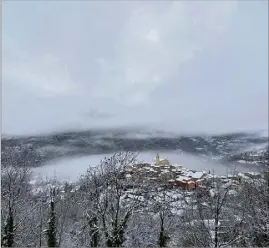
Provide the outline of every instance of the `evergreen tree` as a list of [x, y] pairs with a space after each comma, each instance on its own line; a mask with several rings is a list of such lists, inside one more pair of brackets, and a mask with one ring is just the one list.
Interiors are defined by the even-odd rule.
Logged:
[[[56, 219], [55, 206], [54, 197], [53, 197], [50, 203], [50, 216], [48, 224], [49, 224], [49, 227], [46, 233], [48, 237], [47, 243], [48, 247], [57, 247], [56, 232]], [[55, 196], [55, 190], [53, 190], [53, 196]]]
[[4, 229], [4, 233], [2, 235], [2, 246], [7, 247], [13, 247], [14, 243], [14, 226], [13, 215], [14, 214], [10, 213], [5, 226]]

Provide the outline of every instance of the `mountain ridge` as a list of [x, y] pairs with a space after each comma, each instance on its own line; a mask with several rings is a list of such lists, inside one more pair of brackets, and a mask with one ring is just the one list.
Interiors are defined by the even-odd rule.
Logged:
[[4, 166], [10, 163], [26, 163], [33, 167], [40, 166], [51, 160], [65, 156], [104, 154], [111, 153], [122, 150], [134, 151], [135, 152], [161, 150], [176, 150], [181, 152], [209, 157], [226, 162], [233, 163], [245, 161], [247, 163], [265, 164], [268, 163], [268, 136], [260, 135], [256, 132], [249, 133], [245, 132], [225, 133], [227, 134], [201, 136], [197, 135], [182, 135], [159, 131], [138, 130], [128, 129], [87, 130], [74, 132], [62, 132], [45, 135], [17, 137], [8, 138], [4, 137], [1, 141], [2, 146], [1, 157], [1, 161]]

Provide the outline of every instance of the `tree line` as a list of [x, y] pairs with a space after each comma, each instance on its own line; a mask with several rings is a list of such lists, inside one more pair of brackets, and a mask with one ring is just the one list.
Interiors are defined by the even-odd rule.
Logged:
[[189, 247], [193, 246], [204, 247], [264, 247], [269, 246], [269, 179], [249, 180], [244, 181], [236, 189], [230, 181], [225, 184], [221, 183], [217, 177], [209, 181], [191, 193], [175, 189], [168, 189], [158, 184], [151, 183], [142, 178], [126, 179], [125, 175], [137, 162], [135, 154], [128, 152], [117, 152], [112, 157], [101, 160], [99, 166], [89, 169], [85, 174], [81, 176], [76, 184], [67, 183], [63, 186], [55, 178], [31, 184], [32, 172], [29, 166], [25, 165], [12, 164], [1, 168], [1, 246], [6, 247], [82, 247], [165, 247], [176, 246]]

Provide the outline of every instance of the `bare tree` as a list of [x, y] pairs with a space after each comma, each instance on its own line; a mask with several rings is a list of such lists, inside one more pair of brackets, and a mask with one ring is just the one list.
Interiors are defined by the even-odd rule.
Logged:
[[159, 230], [158, 223], [159, 222], [154, 219], [154, 215], [149, 212], [145, 210], [146, 211], [135, 213], [134, 213], [130, 219], [130, 220], [126, 234], [127, 239], [125, 243], [123, 244], [127, 247], [158, 247], [158, 234]]
[[27, 210], [29, 197], [31, 193], [31, 187], [29, 183], [31, 176], [31, 171], [28, 167], [10, 166], [1, 168], [1, 203], [2, 237], [2, 246], [6, 246], [10, 247], [18, 245], [18, 234], [20, 233], [22, 226], [24, 222], [31, 213], [31, 209]]
[[143, 203], [141, 193], [143, 190], [143, 185], [140, 185], [140, 188], [135, 187], [135, 181], [126, 180], [125, 176], [126, 174], [127, 168], [136, 164], [136, 155], [128, 152], [115, 153], [111, 158], [105, 158], [98, 167], [89, 169], [86, 175], [81, 178], [81, 186], [82, 192], [81, 198], [84, 201], [80, 204], [83, 206], [88, 228], [87, 228], [90, 240], [88, 246], [96, 246], [105, 245], [109, 247], [118, 247], [122, 246], [125, 240], [125, 231], [127, 224], [134, 212], [138, 210]]
[[152, 197], [152, 211], [157, 214], [158, 238], [158, 244], [160, 247], [164, 247], [168, 246], [168, 243], [170, 239], [170, 235], [174, 226], [173, 224], [175, 224], [172, 212], [172, 207], [171, 203], [172, 203], [174, 199], [169, 195], [167, 193], [164, 189], [157, 188], [156, 190], [156, 194]]
[[246, 212], [245, 216], [244, 225], [244, 239], [241, 245], [247, 246], [251, 246], [264, 247], [269, 246], [269, 201], [268, 180], [260, 179], [254, 179], [252, 180], [248, 180], [243, 183], [240, 194], [241, 194], [240, 201], [240, 210]]
[[207, 247], [226, 247], [235, 244], [242, 239], [240, 228], [243, 222], [243, 219], [238, 217], [239, 214], [237, 210], [237, 202], [232, 194], [234, 193], [232, 181], [226, 184], [221, 183], [219, 179], [217, 179], [210, 183], [205, 190], [201, 193], [199, 188], [194, 192], [185, 211], [183, 229], [185, 234], [185, 245]]

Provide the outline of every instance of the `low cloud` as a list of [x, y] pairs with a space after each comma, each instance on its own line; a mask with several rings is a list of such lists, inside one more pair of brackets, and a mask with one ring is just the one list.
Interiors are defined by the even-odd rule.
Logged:
[[[268, 112], [267, 102], [268, 96], [267, 56], [268, 32], [268, 11], [262, 3], [233, 1], [163, 1], [100, 2], [89, 1], [75, 2], [31, 2], [4, 2], [3, 30], [3, 132], [15, 134], [47, 131], [66, 128], [89, 128], [93, 126], [123, 126], [143, 125], [182, 132], [217, 131], [244, 129], [255, 129], [267, 126]], [[89, 109], [94, 110], [89, 119]], [[16, 18], [21, 21], [15, 23]]]

